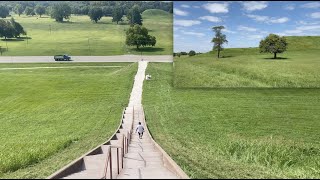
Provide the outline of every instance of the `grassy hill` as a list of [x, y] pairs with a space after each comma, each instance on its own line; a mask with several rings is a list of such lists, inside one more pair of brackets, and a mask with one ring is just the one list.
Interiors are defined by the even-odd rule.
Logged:
[[22, 15], [21, 16], [13, 15], [16, 21], [20, 23], [28, 33], [27, 37], [5, 41], [1, 38], [0, 45], [3, 49], [8, 47], [8, 51], [1, 54], [4, 56], [9, 56], [13, 55], [22, 56], [40, 55], [48, 56], [66, 53], [74, 56], [77, 55], [94, 55], [98, 56], [109, 55], [138, 54], [153, 55], [168, 55], [172, 54], [173, 45], [172, 44], [172, 15], [161, 10], [147, 10], [142, 14], [143, 20], [143, 25], [147, 27], [150, 31], [150, 34], [156, 37], [157, 42], [155, 47], [148, 47], [142, 48], [139, 52], [133, 47], [129, 47], [125, 45], [125, 30], [129, 28], [129, 25], [124, 22], [117, 24], [112, 21], [112, 17], [104, 17], [97, 23], [91, 22], [89, 16], [81, 16], [71, 15], [70, 20], [62, 23], [55, 22], [55, 21], [47, 16], [42, 16], [42, 18]]
[[[320, 119], [320, 89], [310, 89], [294, 88], [288, 89], [252, 88], [229, 88], [219, 89], [201, 88], [197, 89], [183, 88], [174, 88], [172, 84], [174, 71], [172, 65], [168, 63], [149, 63], [146, 73], [152, 74], [152, 80], [144, 82], [143, 103], [149, 129], [155, 139], [192, 179], [271, 179], [275, 178], [280, 179], [286, 178], [299, 179], [319, 178], [320, 146], [319, 135]], [[187, 72], [185, 75], [191, 78], [200, 74], [206, 74], [210, 71], [195, 72], [189, 67], [185, 67]]]
[[174, 86], [181, 88], [199, 88], [204, 87], [208, 88], [243, 87], [260, 87], [277, 88], [284, 87], [288, 88], [292, 87], [307, 88], [320, 88], [320, 73], [317, 68], [320, 64], [319, 58], [320, 54], [319, 36], [314, 37], [288, 37], [288, 51], [278, 55], [280, 58], [276, 60], [272, 59], [272, 54], [260, 54], [258, 48], [235, 48], [225, 49], [222, 53], [223, 58], [216, 58], [216, 52], [211, 52], [191, 57], [186, 56], [182, 57], [175, 57]]

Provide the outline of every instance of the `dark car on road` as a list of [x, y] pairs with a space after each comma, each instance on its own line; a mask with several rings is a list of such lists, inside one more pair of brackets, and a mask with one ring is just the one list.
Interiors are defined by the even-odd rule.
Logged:
[[66, 55], [55, 55], [54, 57], [55, 61], [70, 61], [71, 59], [71, 57], [65, 54]]

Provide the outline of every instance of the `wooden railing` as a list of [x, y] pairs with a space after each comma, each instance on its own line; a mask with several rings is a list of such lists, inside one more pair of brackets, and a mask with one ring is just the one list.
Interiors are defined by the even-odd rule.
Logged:
[[118, 146], [110, 145], [108, 149], [108, 154], [106, 158], [104, 171], [103, 178], [103, 179], [107, 179], [107, 175], [108, 171], [109, 168], [110, 178], [111, 179], [113, 179], [112, 173], [113, 175], [112, 162], [112, 148], [116, 148], [117, 150], [117, 172], [118, 176], [120, 173], [119, 150], [120, 149], [122, 150], [121, 163], [121, 167], [123, 170], [124, 155], [128, 153], [128, 150], [129, 144], [131, 140], [131, 135], [133, 126], [134, 114], [134, 109], [133, 107], [132, 120], [131, 128], [129, 131], [128, 130], [126, 135], [123, 134], [122, 139], [121, 146]]

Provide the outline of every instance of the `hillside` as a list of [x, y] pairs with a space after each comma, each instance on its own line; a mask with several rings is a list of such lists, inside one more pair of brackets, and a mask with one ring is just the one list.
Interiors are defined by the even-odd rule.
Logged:
[[320, 37], [288, 37], [289, 50], [278, 55], [279, 59], [273, 60], [271, 53], [259, 53], [258, 48], [233, 48], [225, 49], [221, 54], [223, 58], [216, 58], [216, 52], [211, 52], [191, 57], [186, 56], [182, 57], [175, 57], [174, 86], [181, 88], [236, 88], [240, 87], [279, 88], [320, 88], [320, 74], [317, 67], [320, 67], [319, 55], [320, 57], [319, 44]]

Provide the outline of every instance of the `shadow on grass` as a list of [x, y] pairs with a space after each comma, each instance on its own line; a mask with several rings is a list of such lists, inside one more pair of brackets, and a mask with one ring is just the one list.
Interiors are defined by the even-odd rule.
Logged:
[[17, 41], [24, 41], [24, 39], [18, 38], [14, 39], [1, 39], [1, 41], [9, 41], [7, 42], [14, 41], [12, 42]]
[[132, 49], [137, 52], [143, 52], [141, 53], [146, 52], [160, 52], [164, 51], [164, 48], [160, 48], [150, 47], [141, 47], [141, 48], [137, 50], [138, 49]]
[[290, 58], [280, 57], [275, 58], [277, 59], [271, 58], [264, 58], [262, 59], [275, 60], [287, 59], [291, 59]]
[[33, 39], [30, 37], [19, 37], [16, 39]]

